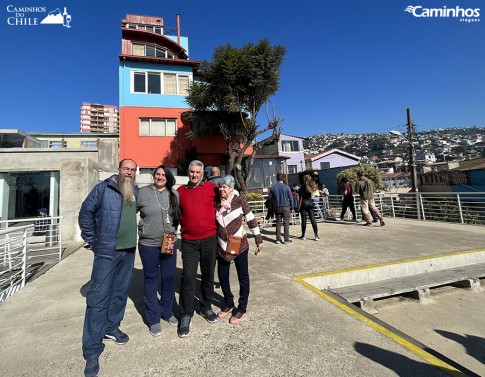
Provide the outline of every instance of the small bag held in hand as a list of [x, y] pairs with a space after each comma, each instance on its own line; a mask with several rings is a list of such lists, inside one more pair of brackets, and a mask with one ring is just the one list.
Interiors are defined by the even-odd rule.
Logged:
[[175, 234], [171, 233], [164, 233], [163, 239], [161, 247], [161, 254], [167, 254], [172, 255], [174, 252], [174, 250]]
[[226, 254], [230, 255], [235, 256], [239, 255], [242, 237], [228, 235], [228, 237], [226, 249]]

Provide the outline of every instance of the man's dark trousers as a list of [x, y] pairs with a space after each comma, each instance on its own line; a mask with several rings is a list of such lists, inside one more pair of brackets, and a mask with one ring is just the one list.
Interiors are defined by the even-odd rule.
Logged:
[[211, 308], [211, 303], [214, 291], [214, 275], [217, 250], [217, 236], [213, 236], [208, 238], [197, 240], [186, 240], [182, 239], [181, 250], [183, 269], [181, 280], [180, 294], [179, 303], [181, 316], [186, 315], [193, 316], [193, 304], [196, 284], [197, 270], [200, 261], [201, 277], [201, 283], [199, 300], [201, 313]]
[[281, 223], [283, 219], [284, 227], [284, 241], [288, 241], [289, 239], [289, 224], [290, 222], [291, 210], [289, 206], [287, 207], [278, 207], [276, 210], [276, 239], [277, 241], [281, 241]]

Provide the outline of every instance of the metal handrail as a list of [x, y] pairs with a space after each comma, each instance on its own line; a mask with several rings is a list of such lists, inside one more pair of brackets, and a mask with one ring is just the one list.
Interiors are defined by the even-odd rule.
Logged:
[[[389, 217], [419, 219], [425, 221], [437, 221], [481, 225], [485, 225], [485, 192], [441, 192], [397, 193], [383, 192], [374, 195], [376, 204], [385, 217]], [[326, 209], [326, 219], [336, 219], [340, 217], [342, 195], [330, 195], [326, 198], [320, 198], [320, 205]], [[255, 213], [264, 218], [268, 214], [263, 201], [251, 201], [249, 204]], [[358, 196], [354, 196], [355, 207], [358, 216], [361, 211], [360, 204]]]
[[25, 286], [26, 281], [27, 259], [27, 233], [29, 229], [35, 227], [32, 225], [23, 225], [25, 226], [13, 227], [0, 231], [0, 240], [3, 240], [0, 249], [0, 256], [3, 260], [0, 266], [0, 302], [4, 301]]
[[[23, 226], [23, 224], [27, 224], [26, 226], [32, 227], [33, 231], [27, 233], [27, 257], [29, 260], [35, 258], [42, 258], [50, 256], [57, 256], [60, 261], [62, 258], [62, 216], [54, 216], [52, 217], [40, 217], [20, 219], [2, 220], [0, 222], [0, 230], [2, 229], [7, 230], [13, 227]], [[40, 226], [35, 226], [40, 223], [41, 222]]]

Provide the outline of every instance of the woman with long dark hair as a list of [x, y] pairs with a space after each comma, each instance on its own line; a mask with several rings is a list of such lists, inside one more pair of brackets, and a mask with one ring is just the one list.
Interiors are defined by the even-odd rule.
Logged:
[[318, 188], [316, 183], [310, 175], [303, 175], [303, 183], [299, 191], [300, 199], [301, 203], [300, 205], [301, 227], [302, 235], [298, 239], [304, 240], [306, 239], [305, 235], [307, 222], [307, 215], [310, 220], [315, 236], [316, 241], [320, 240], [318, 234], [318, 230], [314, 214], [314, 203], [312, 199], [312, 195]]
[[[174, 289], [174, 281], [176, 269], [176, 249], [173, 250], [173, 254], [165, 254], [160, 252], [163, 241], [164, 233], [171, 233], [174, 237], [180, 221], [180, 209], [178, 192], [173, 189], [175, 179], [170, 169], [163, 165], [159, 165], [153, 173], [153, 184], [140, 189], [137, 202], [137, 207], [140, 213], [140, 220], [138, 226], [139, 243], [138, 248], [143, 267], [144, 277], [144, 293], [146, 305], [146, 319], [149, 327], [149, 331], [152, 336], [161, 336], [161, 329], [160, 318], [164, 319], [173, 326], [177, 326], [178, 322], [173, 313]], [[161, 277], [160, 300], [157, 296], [159, 276]]]

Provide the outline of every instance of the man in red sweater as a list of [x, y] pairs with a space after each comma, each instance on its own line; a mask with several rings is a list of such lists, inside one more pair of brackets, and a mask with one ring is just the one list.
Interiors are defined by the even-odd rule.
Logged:
[[215, 212], [215, 199], [218, 194], [218, 188], [210, 182], [203, 182], [204, 166], [201, 161], [195, 160], [190, 163], [188, 170], [189, 184], [178, 187], [181, 213], [181, 233], [182, 237], [181, 250], [183, 265], [179, 301], [181, 318], [178, 330], [178, 337], [189, 337], [191, 319], [193, 315], [193, 305], [197, 275], [197, 270], [200, 262], [201, 278], [201, 285], [199, 298], [201, 315], [211, 324], [217, 322], [217, 315], [213, 312], [211, 304], [214, 291], [214, 274], [217, 251], [217, 242]]

